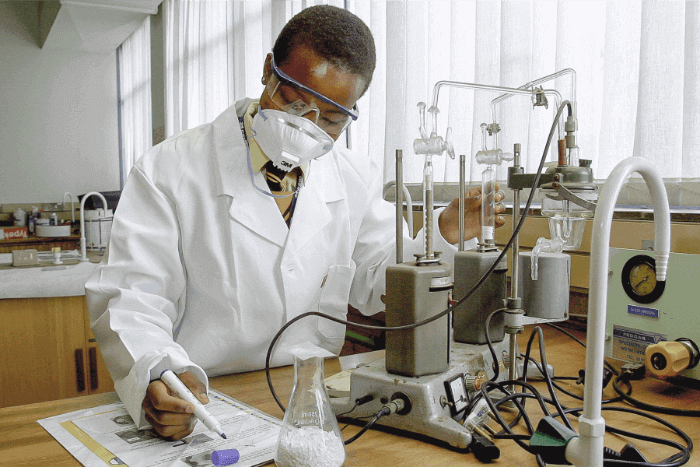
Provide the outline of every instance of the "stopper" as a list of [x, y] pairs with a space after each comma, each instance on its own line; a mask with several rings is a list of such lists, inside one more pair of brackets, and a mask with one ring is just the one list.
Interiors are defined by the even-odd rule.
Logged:
[[222, 450], [213, 451], [211, 458], [214, 465], [219, 466], [223, 466], [232, 464], [236, 463], [239, 459], [239, 453], [237, 449], [228, 449]]

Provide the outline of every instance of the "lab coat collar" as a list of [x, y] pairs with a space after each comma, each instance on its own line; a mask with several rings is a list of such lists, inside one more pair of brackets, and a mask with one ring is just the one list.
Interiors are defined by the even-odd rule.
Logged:
[[[213, 129], [215, 152], [214, 156], [219, 168], [217, 180], [217, 196], [225, 195], [231, 197], [230, 214], [232, 218], [263, 237], [282, 247], [287, 243], [291, 254], [296, 252], [323, 228], [331, 222], [332, 216], [326, 204], [344, 199], [346, 195], [337, 167], [334, 151], [312, 162], [309, 169], [309, 174], [300, 192], [290, 231], [286, 225], [273, 198], [258, 192], [251, 184], [247, 163], [247, 148], [241, 132], [238, 116], [243, 114], [250, 104], [251, 99], [238, 102], [222, 113], [213, 123]], [[259, 171], [255, 176], [255, 182], [261, 187], [267, 186], [263, 176]]]
[[[320, 231], [332, 222], [332, 216], [327, 204], [339, 200], [339, 193], [334, 186], [326, 184], [329, 177], [335, 182], [335, 186], [340, 185], [339, 180], [328, 165], [332, 166], [335, 164], [324, 164], [320, 159], [311, 162], [309, 176], [301, 190], [290, 228], [290, 233], [287, 246], [287, 254], [295, 254], [305, 245]], [[330, 161], [330, 154], [326, 156]]]
[[227, 195], [233, 197], [235, 193], [237, 184], [241, 175], [247, 176], [247, 172], [241, 173], [247, 169], [246, 165], [241, 165], [239, 158], [235, 156], [246, 152], [246, 144], [241, 132], [237, 112], [241, 107], [244, 112], [251, 100], [247, 100], [238, 102], [224, 111], [212, 124], [212, 128], [214, 139], [214, 156], [219, 168], [217, 180], [216, 195]]

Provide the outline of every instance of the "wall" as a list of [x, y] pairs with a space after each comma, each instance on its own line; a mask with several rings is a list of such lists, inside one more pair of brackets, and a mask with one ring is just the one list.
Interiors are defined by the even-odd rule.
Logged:
[[[571, 285], [569, 311], [572, 317], [582, 317], [587, 314], [591, 244], [593, 220], [589, 219], [586, 223], [581, 246], [578, 250], [566, 252], [571, 256]], [[650, 214], [639, 212], [616, 212], [610, 234], [610, 247], [614, 248], [640, 250], [644, 249], [642, 241], [654, 239], [654, 221], [649, 219]], [[700, 224], [697, 213], [672, 212], [671, 221], [671, 252], [700, 256]], [[540, 237], [551, 238], [547, 219], [535, 212], [527, 218], [520, 233], [520, 251], [531, 251]], [[512, 233], [512, 211], [508, 207], [504, 227], [496, 230], [495, 237], [498, 247], [502, 249], [509, 240]], [[413, 221], [415, 233], [419, 232], [423, 225], [422, 207], [414, 205]], [[507, 258], [510, 277], [511, 271], [511, 255], [509, 251]]]
[[[583, 316], [587, 314], [591, 244], [593, 221], [589, 219], [586, 223], [582, 244], [578, 250], [567, 252], [571, 257], [571, 289], [569, 311], [572, 316]], [[654, 240], [654, 221], [645, 220], [614, 219], [610, 235], [610, 247], [615, 248], [643, 250], [643, 240]], [[696, 222], [677, 222], [671, 221], [671, 252], [696, 255], [700, 254], [700, 245], [697, 240], [700, 236], [700, 225]], [[527, 217], [519, 238], [522, 251], [531, 250], [536, 244], [538, 238], [543, 237], [551, 238], [547, 219], [539, 216]], [[496, 231], [496, 241], [501, 247], [506, 244], [512, 232], [512, 215], [506, 215], [506, 225]], [[511, 267], [511, 256], [508, 255], [509, 270]], [[672, 218], [677, 217], [685, 217], [672, 214]]]
[[118, 110], [116, 76], [116, 51], [107, 55], [40, 48], [38, 1], [0, 1], [0, 123], [0, 204], [19, 203], [60, 202], [64, 191], [79, 195], [91, 191], [119, 191]]

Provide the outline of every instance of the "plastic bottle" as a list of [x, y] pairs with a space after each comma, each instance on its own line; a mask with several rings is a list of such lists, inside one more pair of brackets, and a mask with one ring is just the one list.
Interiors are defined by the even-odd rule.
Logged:
[[15, 219], [15, 226], [22, 227], [26, 226], [26, 219], [27, 221], [26, 211], [20, 208], [16, 208], [13, 214]]

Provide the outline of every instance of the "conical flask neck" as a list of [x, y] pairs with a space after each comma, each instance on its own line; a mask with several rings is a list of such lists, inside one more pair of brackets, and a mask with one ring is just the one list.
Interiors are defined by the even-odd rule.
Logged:
[[324, 361], [319, 357], [314, 357], [303, 359], [296, 357], [295, 360], [295, 385], [297, 385], [301, 382], [310, 382], [314, 384], [322, 383], [321, 382], [323, 378], [324, 366]]

